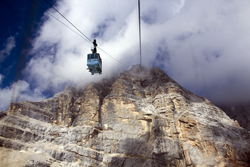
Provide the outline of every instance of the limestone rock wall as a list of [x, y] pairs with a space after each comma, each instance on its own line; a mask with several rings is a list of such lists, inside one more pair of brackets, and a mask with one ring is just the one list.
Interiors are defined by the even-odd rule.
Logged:
[[249, 104], [241, 105], [219, 105], [220, 108], [232, 119], [237, 120], [240, 125], [249, 131], [250, 131], [250, 104], [248, 103]]
[[206, 99], [198, 96], [183, 88], [158, 68], [147, 69], [134, 66], [128, 71], [122, 72], [117, 79], [108, 79], [98, 83], [89, 84], [86, 89], [79, 89], [72, 87], [66, 87], [65, 91], [41, 102], [24, 101], [19, 103], [12, 103], [8, 110], [8, 115], [0, 118], [0, 153], [2, 158], [7, 153], [5, 160], [0, 162], [0, 167], [13, 163], [13, 159], [7, 157], [17, 156], [15, 163], [19, 160], [25, 166], [69, 166], [132, 167], [152, 167], [175, 166], [183, 167], [190, 166], [250, 166], [250, 133], [239, 125], [236, 121], [232, 120], [219, 108]]
[[7, 114], [7, 112], [3, 111], [0, 110], [0, 119], [4, 118]]

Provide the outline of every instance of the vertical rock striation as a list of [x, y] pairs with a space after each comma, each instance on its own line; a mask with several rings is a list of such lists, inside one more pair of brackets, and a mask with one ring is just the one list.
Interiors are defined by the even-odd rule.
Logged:
[[[100, 82], [89, 84], [86, 89], [78, 89], [69, 85], [63, 92], [41, 102], [24, 101], [10, 104], [7, 115], [0, 118], [0, 153], [2, 158], [8, 151], [8, 155], [13, 155], [20, 159], [20, 164], [25, 164], [24, 166], [105, 166], [113, 167], [122, 166], [158, 167], [163, 166], [177, 166], [181, 167], [190, 166], [250, 166], [250, 133], [235, 121], [230, 119], [223, 111], [204, 98], [196, 95], [182, 87], [158, 68], [145, 69], [135, 65], [128, 71], [122, 72], [118, 78], [107, 79]], [[15, 161], [7, 158], [0, 165], [5, 166]]]

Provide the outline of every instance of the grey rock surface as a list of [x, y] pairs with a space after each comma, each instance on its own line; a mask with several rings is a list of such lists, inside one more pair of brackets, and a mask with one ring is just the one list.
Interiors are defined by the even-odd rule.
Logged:
[[20, 164], [20, 166], [51, 166], [55, 167], [84, 166], [115, 167], [119, 166], [126, 167], [144, 167], [177, 166], [181, 167], [190, 166], [250, 166], [250, 133], [235, 121], [231, 119], [219, 108], [213, 105], [209, 100], [196, 95], [182, 87], [158, 68], [148, 69], [134, 66], [129, 70], [121, 73], [119, 78], [106, 79], [98, 83], [91, 83], [84, 89], [67, 86], [63, 92], [57, 94], [53, 97], [39, 102], [25, 101], [18, 103], [13, 103], [9, 106], [8, 114], [3, 116], [0, 121], [0, 154], [2, 158], [0, 166], [6, 166], [6, 164]]
[[240, 125], [249, 131], [250, 131], [250, 101], [248, 104], [238, 105], [217, 105], [232, 119], [237, 120]]
[[7, 112], [5, 111], [0, 110], [0, 120], [6, 116], [7, 116]]

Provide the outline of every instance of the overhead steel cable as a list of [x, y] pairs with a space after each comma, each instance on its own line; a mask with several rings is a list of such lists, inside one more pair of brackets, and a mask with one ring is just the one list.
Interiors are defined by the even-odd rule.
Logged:
[[129, 67], [125, 65], [119, 61], [114, 58], [109, 54], [99, 47], [96, 47], [99, 49], [108, 56], [121, 65], [125, 68], [127, 68]]
[[[116, 19], [112, 11], [108, 2], [108, 0], [106, 0], [106, 3], [110, 11], [112, 18], [113, 16], [114, 22]], [[119, 25], [118, 27], [117, 22], [115, 22], [116, 25], [119, 30]]]
[[110, 11], [113, 18], [115, 19], [115, 18], [111, 9], [107, 0], [106, 1], [106, 3], [109, 8]]
[[[47, 12], [47, 10], [43, 8], [38, 4], [36, 3], [32, 0], [29, 0], [36, 5], [46, 13], [48, 14], [55, 19], [65, 26], [78, 35], [88, 42], [92, 44], [92, 42], [88, 37], [87, 40], [85, 34], [84, 37], [81, 35], [82, 34], [83, 34], [80, 30], [76, 29], [82, 33], [80, 34], [79, 33], [78, 33], [67, 25], [51, 14], [52, 13]], [[125, 65], [113, 57], [109, 54], [99, 47], [98, 47], [100, 50], [112, 59], [121, 65], [125, 68], [127, 68], [129, 67]]]
[[74, 30], [64, 23], [48, 12], [47, 11], [47, 10], [43, 8], [38, 4], [32, 0], [29, 0], [36, 5], [41, 9], [44, 11], [45, 11], [45, 13], [49, 14], [49, 15], [58, 21], [65, 26], [78, 35], [88, 42], [90, 41], [88, 40]]
[[140, 56], [140, 67], [141, 65], [141, 27], [140, 14], [140, 0], [138, 0], [138, 10], [139, 24], [139, 42]]
[[[66, 20], [75, 28], [87, 39], [88, 39], [88, 41], [92, 43], [92, 41], [83, 33], [71, 22], [61, 13], [52, 5], [46, 0], [45, 1], [56, 11]], [[122, 63], [109, 54], [99, 47], [98, 48], [102, 51], [108, 56], [114, 60], [125, 68], [128, 67]]]
[[92, 41], [84, 34], [72, 23], [62, 14], [52, 5], [46, 0], [45, 1], [56, 11], [65, 19], [75, 28], [86, 38], [92, 43]]

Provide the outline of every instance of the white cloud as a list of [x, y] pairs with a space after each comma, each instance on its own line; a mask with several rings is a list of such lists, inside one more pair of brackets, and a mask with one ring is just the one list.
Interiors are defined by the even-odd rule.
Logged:
[[10, 87], [6, 87], [2, 89], [0, 89], [0, 110], [7, 110], [8, 106], [9, 106], [11, 101], [18, 101], [27, 100], [38, 101], [44, 99], [45, 97], [39, 88], [37, 88], [33, 90], [31, 89], [29, 84], [27, 82], [18, 80], [20, 81], [13, 83]]
[[[141, 1], [142, 35], [142, 62], [144, 66], [159, 66], [171, 77], [185, 87], [196, 93], [209, 97], [216, 102], [233, 102], [236, 96], [237, 100], [250, 99], [250, 93], [247, 94], [243, 92], [249, 92], [250, 78], [247, 73], [250, 69], [249, 63], [250, 61], [250, 49], [249, 45], [250, 41], [250, 23], [248, 19], [250, 16], [250, 2], [247, 0], [236, 1], [220, 0], [159, 0], [155, 1], [149, 0]], [[86, 56], [90, 51], [91, 44], [87, 42], [53, 18], [46, 15], [44, 17], [44, 23], [41, 27], [39, 33], [33, 44], [33, 57], [30, 61], [26, 71], [31, 79], [40, 90], [49, 90], [60, 91], [65, 83], [82, 84], [86, 84], [93, 81], [97, 81], [117, 71], [127, 70], [100, 51], [103, 61], [103, 76], [91, 76], [86, 69]], [[75, 0], [73, 1], [61, 0], [54, 6], [66, 17], [87, 36], [92, 39], [95, 37], [99, 46], [118, 60], [129, 67], [133, 64], [139, 64], [138, 23], [137, 1], [132, 0], [124, 1], [108, 0], [111, 11], [105, 1], [95, 0], [90, 1], [86, 0]], [[49, 12], [70, 26], [66, 21], [54, 11], [50, 8]]]
[[2, 83], [2, 79], [3, 81], [4, 76], [0, 74], [0, 86]]
[[0, 51], [0, 63], [3, 62], [4, 59], [8, 56], [9, 56], [13, 48], [16, 46], [15, 39], [13, 36], [10, 36], [7, 40], [5, 44], [4, 45], [5, 48]]

